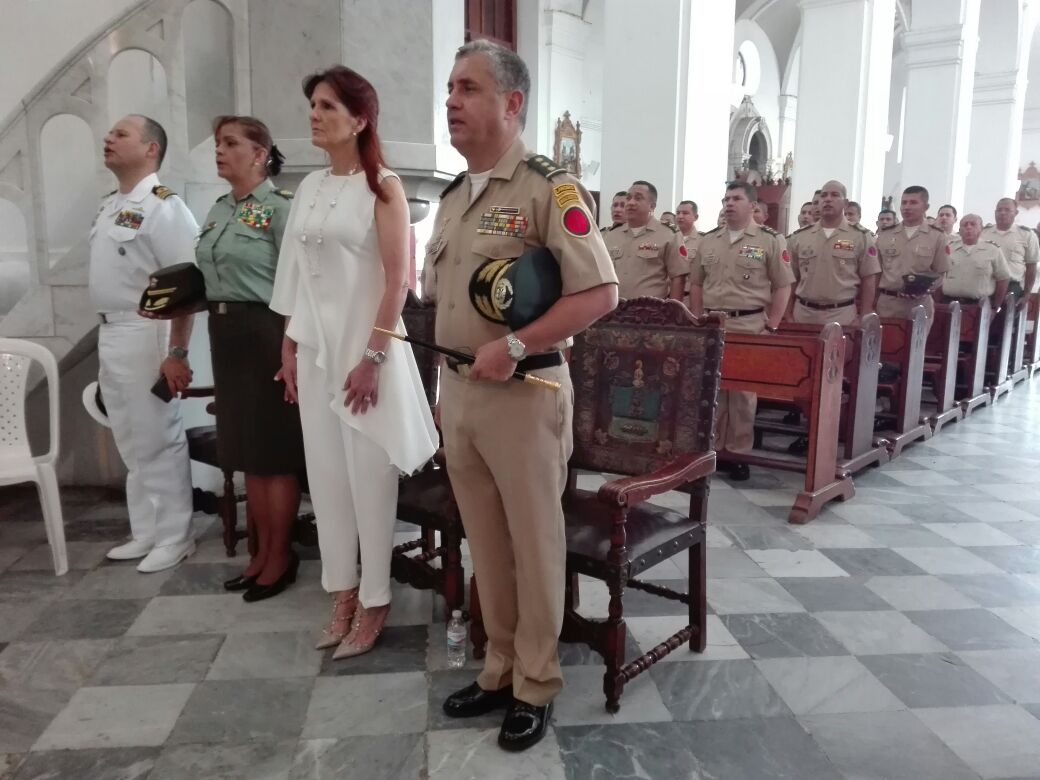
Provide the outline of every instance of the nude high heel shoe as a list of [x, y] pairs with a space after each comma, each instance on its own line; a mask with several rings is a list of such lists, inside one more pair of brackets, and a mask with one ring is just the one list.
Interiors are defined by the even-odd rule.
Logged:
[[333, 661], [356, 656], [366, 653], [372, 649], [384, 627], [390, 610], [390, 603], [375, 607], [367, 608], [362, 605], [356, 611], [350, 632], [342, 641], [333, 655]]
[[322, 630], [322, 638], [315, 646], [315, 650], [322, 650], [339, 645], [349, 633], [358, 605], [358, 587], [350, 590], [340, 592], [334, 595], [332, 616], [329, 626]]

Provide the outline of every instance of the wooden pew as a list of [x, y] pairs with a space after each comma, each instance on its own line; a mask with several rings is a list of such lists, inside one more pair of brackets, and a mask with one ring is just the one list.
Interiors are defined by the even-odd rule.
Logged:
[[760, 399], [793, 404], [799, 407], [808, 419], [809, 450], [805, 459], [753, 451], [749, 453], [720, 452], [719, 456], [730, 461], [805, 473], [804, 491], [799, 492], [789, 515], [789, 522], [801, 524], [814, 519], [828, 501], [853, 497], [855, 490], [848, 472], [839, 473], [837, 462], [838, 436], [845, 343], [841, 327], [833, 322], [822, 327], [818, 335], [768, 334], [759, 335], [727, 332], [722, 371], [721, 390], [755, 392]]
[[930, 424], [934, 433], [944, 425], [962, 419], [963, 410], [956, 400], [956, 384], [961, 328], [961, 317], [960, 304], [954, 301], [948, 304], [935, 303], [935, 319], [927, 336], [924, 375], [925, 384], [931, 388], [936, 398], [936, 404], [928, 403], [927, 413], [923, 413], [922, 421]]
[[956, 385], [955, 394], [965, 416], [970, 415], [976, 408], [989, 404], [992, 398], [986, 385], [986, 368], [991, 318], [991, 308], [988, 298], [981, 298], [978, 304], [961, 304], [961, 322]]
[[1016, 308], [1012, 318], [1013, 322], [1013, 331], [1009, 359], [1010, 359], [1008, 375], [1013, 384], [1017, 384], [1025, 380], [1031, 374], [1025, 366], [1025, 342], [1028, 313], [1025, 307], [1020, 309]]
[[1012, 353], [1013, 323], [1015, 315], [1014, 308], [1012, 304], [1013, 299], [1010, 295], [997, 317], [991, 323], [991, 333], [999, 333], [999, 339], [996, 344], [990, 343], [987, 350], [986, 373], [987, 389], [993, 401], [1001, 396], [1010, 392], [1014, 383], [1008, 375], [1008, 369]]
[[[842, 410], [839, 428], [838, 473], [856, 473], [873, 464], [882, 464], [890, 460], [886, 442], [874, 435], [874, 418], [877, 390], [877, 380], [881, 341], [881, 324], [877, 313], [862, 317], [859, 325], [843, 328], [845, 340], [845, 355]], [[781, 332], [806, 335], [818, 335], [823, 325], [785, 322], [780, 325]], [[788, 426], [764, 425], [764, 429], [772, 432], [804, 434], [804, 430]]]
[[1025, 364], [1031, 378], [1040, 368], [1040, 331], [1040, 293], [1031, 293], [1028, 300], [1027, 311], [1027, 323], [1025, 339]]
[[893, 318], [882, 318], [882, 335], [881, 358], [882, 363], [894, 364], [898, 369], [898, 375], [889, 382], [879, 379], [879, 397], [889, 399], [891, 412], [879, 415], [889, 426], [878, 432], [881, 437], [887, 440], [890, 453], [894, 458], [908, 445], [918, 440], [927, 440], [931, 435], [931, 426], [921, 421], [921, 399], [927, 328], [926, 314], [923, 306], [918, 305], [913, 308], [909, 317], [905, 319]]

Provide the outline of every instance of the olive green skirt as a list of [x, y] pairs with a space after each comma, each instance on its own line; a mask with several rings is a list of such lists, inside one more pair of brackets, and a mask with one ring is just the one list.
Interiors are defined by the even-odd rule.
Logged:
[[261, 476], [269, 476], [301, 473], [306, 469], [298, 407], [284, 401], [284, 383], [272, 380], [280, 368], [284, 321], [282, 316], [270, 310], [265, 303], [227, 303], [226, 313], [218, 313], [213, 305], [208, 319], [215, 390], [218, 458], [223, 469]]

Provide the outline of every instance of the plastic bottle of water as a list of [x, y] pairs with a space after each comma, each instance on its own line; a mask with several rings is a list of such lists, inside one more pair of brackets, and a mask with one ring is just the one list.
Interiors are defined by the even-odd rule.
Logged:
[[448, 668], [457, 669], [464, 667], [466, 660], [466, 626], [460, 610], [454, 610], [447, 626], [447, 656]]

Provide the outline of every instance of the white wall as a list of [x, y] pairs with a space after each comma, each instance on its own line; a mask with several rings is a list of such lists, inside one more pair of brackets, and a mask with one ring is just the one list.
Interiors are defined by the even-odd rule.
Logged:
[[50, 70], [56, 66], [88, 36], [117, 15], [137, 5], [141, 0], [3, 0], [0, 4], [2, 19], [0, 26], [0, 120], [16, 107], [18, 103]]

